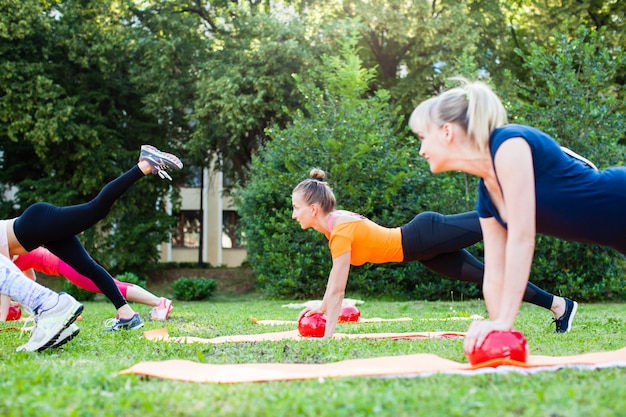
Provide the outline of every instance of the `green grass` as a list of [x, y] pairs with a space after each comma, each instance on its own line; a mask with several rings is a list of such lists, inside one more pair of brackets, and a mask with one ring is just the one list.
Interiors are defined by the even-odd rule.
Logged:
[[[452, 360], [465, 362], [461, 339], [401, 340], [313, 340], [212, 345], [196, 344], [188, 345], [144, 340], [142, 332], [102, 333], [103, 321], [113, 313], [113, 306], [103, 301], [85, 302], [80, 335], [62, 349], [33, 353], [16, 353], [15, 348], [27, 340], [16, 331], [0, 331], [0, 416], [248, 416], [486, 416], [626, 416], [626, 368], [612, 368], [592, 371], [562, 370], [531, 375], [499, 374], [468, 376], [448, 375], [408, 378], [388, 378], [368, 377], [224, 385], [188, 383], [117, 374], [142, 360], [182, 359], [217, 364], [260, 362], [300, 363], [324, 363], [347, 359], [420, 353], [433, 353]], [[549, 311], [525, 304], [516, 324], [528, 339], [532, 354], [559, 355], [618, 349], [626, 346], [626, 304], [585, 304], [580, 306], [573, 330], [564, 336], [555, 334]], [[249, 318], [294, 320], [299, 311], [280, 307], [287, 301], [270, 301], [251, 296], [230, 296], [207, 302], [177, 302], [168, 322], [146, 322], [145, 330], [167, 327], [171, 336], [190, 335], [209, 338], [219, 336], [289, 330], [294, 326], [262, 326], [251, 322]], [[339, 325], [339, 332], [467, 331], [468, 321], [421, 320], [476, 314], [485, 315], [484, 303], [480, 301], [450, 302], [393, 302], [371, 301], [360, 306], [363, 317], [413, 317], [411, 322]], [[148, 316], [149, 307], [133, 305], [144, 317]]]

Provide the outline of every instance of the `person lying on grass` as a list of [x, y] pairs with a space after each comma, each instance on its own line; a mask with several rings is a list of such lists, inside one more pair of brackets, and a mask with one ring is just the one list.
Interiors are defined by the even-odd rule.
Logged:
[[[303, 229], [313, 228], [327, 237], [332, 257], [332, 267], [323, 299], [320, 307], [307, 307], [300, 312], [299, 317], [319, 313], [327, 313], [325, 339], [333, 336], [342, 305], [351, 264], [357, 266], [367, 262], [376, 263], [419, 261], [430, 269], [450, 279], [475, 283], [479, 285], [483, 283], [484, 265], [465, 249], [483, 239], [478, 215], [476, 211], [450, 215], [444, 215], [434, 212], [424, 212], [417, 215], [408, 223], [401, 227], [391, 228], [383, 227], [356, 213], [336, 209], [336, 198], [330, 186], [324, 180], [326, 175], [323, 170], [315, 168], [310, 171], [310, 177], [297, 185], [292, 191], [293, 219], [298, 221]], [[549, 293], [529, 282], [525, 288], [524, 301], [552, 310], [557, 333], [568, 332], [578, 306], [576, 302]]]
[[[78, 272], [47, 249], [40, 247], [25, 254], [14, 257], [13, 262], [31, 279], [36, 280], [35, 271], [51, 276], [62, 276], [78, 287], [93, 293], [103, 293], [92, 280]], [[167, 320], [172, 307], [172, 301], [163, 297], [159, 297], [138, 285], [114, 279], [116, 285], [126, 300], [147, 305], [153, 307], [150, 313], [151, 320]], [[0, 298], [0, 321], [6, 320], [11, 298], [3, 295]]]

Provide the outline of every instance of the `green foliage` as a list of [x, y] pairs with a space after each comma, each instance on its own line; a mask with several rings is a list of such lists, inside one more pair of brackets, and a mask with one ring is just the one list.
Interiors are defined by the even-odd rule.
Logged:
[[217, 287], [217, 283], [213, 279], [201, 277], [182, 277], [171, 283], [174, 299], [184, 301], [195, 301], [208, 299], [215, 291]]
[[519, 101], [513, 98], [509, 111], [514, 122], [531, 124], [549, 133], [563, 145], [568, 147], [592, 160], [601, 168], [625, 163], [624, 147], [619, 145], [620, 140], [626, 141], [626, 118], [624, 114], [623, 95], [616, 87], [614, 81], [618, 70], [626, 64], [626, 56], [622, 47], [607, 47], [604, 32], [590, 31], [584, 27], [580, 27], [576, 37], [572, 39], [559, 33], [555, 34], [553, 40], [545, 44], [530, 44], [528, 53], [516, 50], [524, 60], [524, 66], [529, 74], [528, 80], [518, 82]]
[[[0, 183], [16, 187], [17, 192], [8, 194], [0, 206], [3, 217], [17, 216], [29, 205], [38, 201], [45, 201], [62, 206], [83, 203], [92, 199], [106, 183], [136, 164], [140, 144], [148, 143], [175, 152], [170, 142], [171, 123], [160, 123], [160, 114], [150, 111], [143, 103], [149, 95], [145, 83], [141, 84], [129, 75], [141, 61], [132, 59], [138, 51], [141, 30], [134, 31], [125, 26], [129, 20], [124, 7], [114, 7], [111, 1], [92, 2], [27, 0], [20, 2], [9, 1], [0, 3], [0, 89], [3, 93], [0, 102], [0, 152], [2, 156]], [[150, 178], [134, 185], [132, 191], [123, 196], [106, 219], [80, 236], [87, 249], [112, 271], [133, 269], [158, 259], [156, 243], [167, 240], [169, 229], [174, 220], [165, 211], [163, 198], [170, 184]]]
[[[550, 134], [562, 144], [585, 156], [601, 168], [613, 165], [622, 165], [626, 162], [624, 144], [620, 144], [620, 140], [626, 140], [626, 118], [623, 112], [623, 94], [615, 88], [614, 80], [618, 69], [626, 63], [626, 57], [620, 47], [606, 47], [603, 31], [591, 32], [581, 26], [576, 38], [571, 39], [558, 33], [545, 45], [532, 44], [528, 46], [529, 53], [518, 52], [525, 62], [524, 66], [529, 75], [528, 82], [518, 82], [517, 96], [509, 96], [508, 103], [513, 122], [530, 124]], [[626, 294], [623, 277], [625, 273], [623, 255], [613, 250], [576, 243], [564, 242], [548, 237], [539, 237], [536, 246], [532, 280], [537, 284], [561, 294], [583, 300], [626, 299]]]
[[65, 280], [63, 284], [63, 291], [69, 294], [79, 301], [91, 301], [96, 297], [96, 293], [83, 289], [75, 285], [71, 281]]
[[[31, 203], [44, 200], [64, 206], [90, 200], [102, 186], [135, 164], [138, 146], [147, 142], [182, 155], [185, 165], [206, 165], [215, 155], [227, 178], [245, 180], [246, 169], [258, 147], [285, 132], [284, 141], [302, 142], [296, 154], [323, 148], [307, 145], [307, 141], [323, 141], [327, 154], [292, 164], [286, 190], [301, 180], [313, 163], [328, 169], [344, 208], [359, 210], [388, 225], [401, 225], [415, 213], [428, 209], [449, 213], [473, 209], [475, 180], [459, 174], [429, 176], [412, 156], [384, 155], [407, 163], [405, 180], [399, 170], [375, 174], [377, 187], [391, 183], [389, 195], [372, 198], [362, 190], [363, 201], [348, 201], [351, 184], [340, 168], [362, 177], [367, 170], [362, 163], [348, 164], [344, 154], [331, 172], [344, 139], [331, 133], [362, 127], [348, 135], [349, 152], [365, 161], [359, 148], [394, 149], [402, 140], [413, 156], [418, 146], [403, 130], [400, 115], [409, 113], [415, 104], [437, 91], [451, 69], [487, 74], [500, 91], [510, 90], [509, 107], [517, 119], [534, 121], [600, 165], [624, 164], [623, 148], [614, 146], [624, 133], [624, 40], [624, 2], [615, 0], [546, 2], [527, 0], [507, 2], [489, 0], [455, 1], [376, 0], [341, 2], [154, 0], [138, 2], [55, 0], [3, 0], [0, 5], [0, 215], [4, 218], [16, 216]], [[138, 270], [158, 260], [156, 244], [166, 240], [173, 221], [163, 205], [170, 183], [143, 179], [115, 205], [109, 217], [80, 236], [89, 251], [112, 271]], [[338, 51], [347, 29], [358, 29], [357, 54], [362, 60], [360, 79], [349, 80], [339, 72], [313, 80], [306, 79], [309, 69], [318, 67], [321, 51]], [[263, 212], [283, 216], [288, 209], [287, 190], [271, 191], [269, 202], [281, 201], [276, 211]], [[351, 95], [325, 89], [361, 87], [356, 97], [373, 96], [371, 102], [350, 103]], [[425, 294], [440, 285], [413, 264], [410, 277], [429, 278]], [[341, 122], [342, 114], [360, 113], [359, 105], [373, 107], [360, 119], [353, 115]], [[336, 116], [328, 99], [348, 102]], [[379, 138], [377, 143], [367, 135], [384, 135], [393, 132], [389, 144]], [[302, 240], [324, 246], [323, 238], [302, 236]], [[366, 116], [378, 107], [388, 116]], [[299, 94], [293, 73], [301, 77], [299, 89], [311, 96]], [[569, 39], [575, 40], [556, 54], [557, 46]], [[294, 116], [301, 118], [297, 125], [285, 128]], [[392, 215], [374, 206], [378, 200]], [[584, 35], [577, 33], [581, 25], [590, 31]], [[564, 21], [556, 37], [551, 31]], [[375, 160], [374, 171], [386, 165]], [[175, 178], [184, 183], [184, 171]], [[335, 127], [322, 126], [329, 119]], [[391, 109], [379, 103], [399, 105]], [[503, 77], [507, 68], [513, 78]], [[312, 82], [319, 90], [304, 86]], [[541, 66], [553, 59], [559, 63]], [[354, 143], [360, 134], [364, 143]], [[515, 110], [521, 97], [524, 105]]]
[[535, 259], [533, 264], [532, 277], [533, 282], [551, 290], [556, 293], [578, 300], [624, 301], [626, 297], [626, 281], [624, 277], [626, 266], [623, 256], [611, 249], [583, 244], [567, 242], [544, 236], [539, 236], [537, 242]]
[[218, 166], [227, 176], [244, 181], [244, 172], [252, 154], [267, 138], [264, 129], [275, 123], [284, 125], [288, 119], [286, 110], [299, 107], [299, 97], [294, 94], [295, 85], [292, 74], [301, 72], [309, 61], [313, 59], [310, 44], [306, 41], [302, 23], [296, 16], [278, 16], [267, 13], [253, 13], [237, 10], [236, 19], [226, 18], [225, 26], [229, 28], [216, 32], [211, 53], [201, 65], [193, 112], [188, 119], [197, 126], [186, 146], [190, 152], [206, 159], [205, 164], [216, 155]]
[[[272, 140], [265, 145], [253, 159], [246, 188], [238, 190], [237, 202], [247, 242], [248, 258], [257, 279], [258, 287], [267, 295], [279, 297], [320, 297], [323, 293], [331, 264], [327, 241], [323, 235], [311, 230], [301, 230], [296, 222], [291, 219], [291, 189], [306, 177], [311, 168], [320, 167], [329, 174], [328, 180], [337, 197], [339, 208], [358, 212], [385, 226], [392, 227], [406, 223], [417, 213], [435, 206], [442, 209], [445, 204], [432, 204], [432, 193], [436, 188], [439, 201], [463, 201], [463, 188], [457, 186], [457, 179], [445, 176], [439, 181], [429, 174], [417, 153], [419, 148], [416, 139], [403, 129], [399, 109], [389, 106], [389, 94], [382, 89], [372, 96], [367, 96], [367, 88], [375, 73], [363, 68], [356, 52], [353, 37], [345, 40], [338, 55], [321, 57], [324, 64], [304, 78], [298, 77], [300, 91], [307, 99], [304, 111], [294, 113], [292, 125], [286, 128], [275, 127], [267, 132]], [[347, 291], [370, 296], [383, 294], [410, 296], [420, 292], [421, 285], [431, 286], [432, 282], [422, 284], [423, 278], [431, 276], [418, 263], [402, 265], [366, 265], [352, 269]]]

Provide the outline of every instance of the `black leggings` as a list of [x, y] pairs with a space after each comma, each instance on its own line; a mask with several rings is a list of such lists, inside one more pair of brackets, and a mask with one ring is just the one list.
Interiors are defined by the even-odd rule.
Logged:
[[[444, 215], [434, 212], [424, 212], [417, 215], [408, 223], [401, 227], [404, 262], [413, 261], [419, 261], [430, 269], [451, 279], [479, 284], [482, 288], [484, 269], [484, 265], [464, 248], [483, 240], [479, 219], [477, 212], [473, 211], [454, 215]], [[554, 295], [549, 293], [529, 282], [522, 300], [549, 309], [551, 308]]]
[[108, 214], [114, 202], [138, 180], [144, 176], [139, 167], [135, 166], [121, 176], [107, 184], [94, 199], [86, 203], [72, 206], [60, 207], [47, 203], [36, 203], [30, 206], [14, 222], [14, 232], [18, 241], [28, 252], [40, 246], [44, 246], [54, 254], [84, 276], [89, 277], [109, 300], [119, 309], [127, 303], [110, 274], [90, 256], [76, 236], [94, 225]]

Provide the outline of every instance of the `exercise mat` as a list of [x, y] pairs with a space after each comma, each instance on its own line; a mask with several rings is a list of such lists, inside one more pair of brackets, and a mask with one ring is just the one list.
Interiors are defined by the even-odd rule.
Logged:
[[[393, 322], [399, 322], [412, 321], [413, 319], [409, 317], [391, 318], [367, 318], [359, 317], [358, 321], [343, 322], [339, 322], [339, 324], [349, 324], [370, 323]], [[296, 325], [298, 324], [297, 320], [285, 320], [263, 319], [258, 319], [254, 317], [250, 317], [251, 321], [257, 324], [264, 325]]]
[[[297, 330], [244, 335], [240, 335], [222, 336], [208, 339], [190, 336], [170, 337], [167, 329], [163, 328], [144, 332], [144, 337], [149, 340], [158, 340], [179, 343], [197, 343], [212, 344], [246, 342], [256, 342], [290, 340], [307, 340], [308, 338], [302, 337]], [[333, 339], [417, 339], [440, 338], [459, 338], [464, 337], [465, 333], [459, 332], [410, 332], [406, 333], [361, 333], [357, 334], [335, 333]]]
[[596, 352], [570, 356], [530, 356], [526, 364], [509, 360], [494, 360], [475, 366], [446, 359], [433, 354], [417, 354], [348, 360], [323, 364], [250, 363], [242, 364], [208, 364], [185, 360], [174, 360], [141, 362], [119, 373], [124, 374], [133, 374], [141, 376], [190, 382], [226, 384], [350, 377], [423, 377], [439, 373], [469, 375], [516, 372], [526, 374], [569, 368], [584, 370], [613, 367], [626, 367], [626, 347], [615, 351]]

